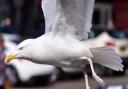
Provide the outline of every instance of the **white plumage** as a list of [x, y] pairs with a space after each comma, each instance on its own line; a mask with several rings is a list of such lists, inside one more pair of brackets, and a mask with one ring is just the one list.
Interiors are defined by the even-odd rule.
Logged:
[[29, 39], [22, 42], [17, 48], [14, 57], [7, 56], [6, 61], [5, 59], [6, 62], [11, 60], [12, 58], [17, 59], [15, 58], [19, 59], [23, 58], [27, 60], [29, 60], [36, 63], [42, 63], [54, 65], [62, 67], [69, 67], [81, 69], [83, 72], [85, 76], [86, 86], [87, 89], [89, 89], [88, 78], [87, 79], [86, 66], [88, 64], [90, 64], [92, 72], [92, 74], [96, 81], [100, 83], [101, 85], [105, 85], [104, 81], [95, 73], [92, 62], [93, 63], [98, 63], [105, 66], [118, 71], [123, 71], [123, 68], [122, 61], [120, 58], [113, 49], [105, 47], [90, 47], [84, 40], [88, 38], [88, 33], [90, 32], [92, 16], [94, 4], [94, 0], [43, 0], [42, 2], [42, 6], [44, 13], [46, 25], [46, 31], [44, 35], [35, 39]]
[[73, 36], [78, 36], [81, 40], [89, 38], [88, 37], [88, 33], [90, 32], [91, 24], [92, 14], [93, 12], [94, 0], [64, 0], [43, 0], [42, 5], [42, 6], [44, 13], [46, 24], [46, 32], [49, 32], [50, 31], [57, 35], [58, 33], [61, 34], [61, 32], [64, 36], [64, 34], [68, 35], [69, 34]]

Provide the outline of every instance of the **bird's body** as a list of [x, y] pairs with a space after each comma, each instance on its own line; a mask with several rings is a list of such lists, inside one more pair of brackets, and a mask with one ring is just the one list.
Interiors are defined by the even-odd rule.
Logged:
[[19, 59], [23, 58], [30, 61], [37, 63], [44, 64], [49, 64], [61, 67], [67, 67], [80, 69], [84, 74], [86, 83], [86, 88], [89, 89], [88, 78], [87, 79], [86, 66], [88, 64], [90, 64], [91, 68], [92, 74], [95, 80], [102, 85], [105, 85], [104, 81], [96, 74], [93, 67], [93, 63], [97, 63], [110, 68], [117, 71], [123, 71], [123, 68], [122, 61], [120, 58], [113, 49], [106, 47], [90, 47], [85, 41], [88, 37], [88, 33], [90, 32], [92, 16], [94, 4], [94, 0], [43, 0], [42, 2], [42, 6], [44, 13], [46, 25], [46, 33], [43, 35], [35, 39], [30, 39], [26, 40], [19, 44], [15, 52], [7, 56], [5, 62], [7, 62], [13, 59]]
[[[31, 55], [30, 58], [31, 61], [38, 63], [51, 64], [57, 66], [66, 67], [70, 67], [81, 68], [79, 67], [83, 64], [87, 64], [85, 63], [80, 59], [79, 58], [83, 56], [85, 56], [91, 58], [92, 58], [92, 55], [87, 44], [80, 41], [78, 41], [74, 39], [74, 41], [69, 38], [70, 39], [66, 38], [56, 38], [55, 36], [55, 38], [49, 35], [50, 36], [43, 35], [45, 36], [38, 37], [40, 38], [33, 39], [33, 44], [35, 48], [34, 48], [37, 53], [38, 54], [34, 53], [38, 56], [37, 57], [33, 57], [33, 54], [28, 54]], [[41, 51], [37, 52], [39, 50]], [[43, 43], [43, 47], [42, 45]], [[41, 50], [39, 49], [43, 49]], [[86, 59], [85, 61], [87, 61]], [[39, 58], [40, 57], [42, 58]]]
[[[75, 67], [79, 66], [80, 67], [83, 62], [79, 61], [79, 58], [83, 56], [85, 56], [91, 58], [92, 58], [92, 55], [89, 49], [89, 47], [86, 43], [81, 41], [87, 37], [88, 37], [88, 33], [83, 34], [84, 32], [83, 27], [84, 29], [88, 27], [88, 30], [85, 31], [90, 32], [91, 25], [91, 21], [89, 20], [87, 20], [92, 18], [92, 16], [88, 16], [86, 15], [93, 12], [91, 9], [88, 13], [82, 11], [85, 10], [87, 6], [84, 4], [88, 4], [89, 2], [85, 0], [51, 0], [43, 0], [42, 5], [45, 17], [47, 18], [46, 21], [46, 34], [42, 36], [36, 39], [40, 39], [41, 38], [42, 43], [45, 50], [42, 55], [45, 60], [39, 60], [43, 62], [46, 61], [48, 63], [61, 66]], [[87, 19], [85, 20], [82, 19], [86, 17]], [[73, 64], [74, 62], [75, 64]], [[74, 65], [78, 65], [76, 66]]]

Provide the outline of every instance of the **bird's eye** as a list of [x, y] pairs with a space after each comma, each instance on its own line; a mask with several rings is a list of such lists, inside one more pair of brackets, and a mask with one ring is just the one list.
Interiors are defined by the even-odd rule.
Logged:
[[25, 47], [20, 47], [19, 50], [21, 50]]

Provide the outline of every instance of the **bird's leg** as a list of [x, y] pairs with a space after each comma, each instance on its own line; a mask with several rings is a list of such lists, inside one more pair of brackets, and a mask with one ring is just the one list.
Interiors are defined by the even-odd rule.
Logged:
[[105, 86], [105, 83], [103, 79], [98, 76], [94, 70], [93, 64], [91, 59], [86, 57], [81, 57], [81, 59], [85, 59], [88, 60], [89, 63], [91, 68], [93, 78], [100, 84], [103, 86]]
[[88, 78], [88, 76], [86, 72], [84, 71], [83, 71], [85, 79], [86, 89], [90, 89]]
[[84, 74], [86, 86], [86, 89], [90, 89], [88, 78], [87, 72], [86, 74]]

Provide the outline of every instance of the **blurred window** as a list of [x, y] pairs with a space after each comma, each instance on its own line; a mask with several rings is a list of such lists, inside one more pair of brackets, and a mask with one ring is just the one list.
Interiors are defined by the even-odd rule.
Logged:
[[96, 24], [94, 25], [100, 24], [100, 20], [101, 14], [99, 10], [95, 10], [93, 14], [93, 21], [92, 19], [93, 24]]
[[110, 4], [106, 4], [96, 3], [95, 6], [93, 15], [92, 24], [93, 22], [93, 27], [101, 27], [108, 28], [108, 22], [111, 21], [112, 21], [112, 6]]

